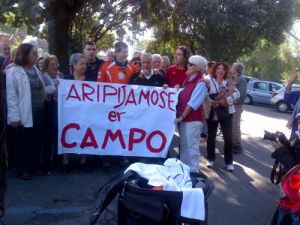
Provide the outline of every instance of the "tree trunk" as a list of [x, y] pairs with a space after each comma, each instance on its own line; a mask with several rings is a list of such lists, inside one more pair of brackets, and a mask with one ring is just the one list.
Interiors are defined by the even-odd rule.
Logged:
[[55, 22], [55, 21], [54, 17], [54, 22], [50, 22], [48, 25], [48, 34], [49, 52], [50, 54], [54, 54], [58, 58], [60, 66], [59, 70], [65, 75], [69, 74], [69, 42], [70, 38], [69, 35], [69, 31], [71, 23], [71, 20], [66, 20]]
[[83, 6], [84, 0], [71, 1], [67, 0], [53, 0], [49, 4], [47, 8], [46, 22], [48, 27], [48, 33], [49, 53], [57, 56], [60, 64], [60, 70], [64, 75], [69, 74], [69, 52], [70, 32], [70, 28], [76, 14], [81, 8]]

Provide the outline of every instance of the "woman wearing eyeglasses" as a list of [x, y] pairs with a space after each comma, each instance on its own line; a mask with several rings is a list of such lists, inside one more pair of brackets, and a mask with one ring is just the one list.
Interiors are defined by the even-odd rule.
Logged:
[[205, 119], [203, 106], [203, 102], [208, 93], [208, 88], [204, 79], [203, 78], [203, 73], [205, 70], [207, 64], [207, 60], [204, 57], [195, 55], [189, 58], [189, 62], [187, 72], [187, 78], [184, 82], [182, 91], [179, 95], [177, 109], [177, 117], [175, 121], [177, 125], [179, 122], [180, 144], [180, 160], [189, 166], [192, 172], [197, 172], [199, 171], [198, 167], [200, 162], [200, 137], [202, 129], [202, 123]]
[[45, 84], [46, 88], [48, 88], [52, 90], [47, 96], [45, 104], [45, 123], [44, 146], [44, 150], [43, 159], [44, 163], [43, 168], [44, 172], [48, 174], [51, 172], [52, 166], [51, 162], [57, 161], [57, 135], [58, 131], [57, 104], [57, 96], [56, 88], [58, 83], [58, 79], [62, 78], [64, 76], [58, 71], [59, 65], [58, 60], [56, 56], [52, 55], [48, 55], [44, 60], [43, 71], [43, 77]]
[[16, 161], [19, 174], [19, 177], [24, 180], [28, 180], [32, 179], [32, 174], [36, 174], [39, 170], [42, 145], [42, 135], [44, 123], [44, 105], [46, 94], [49, 90], [45, 88], [41, 73], [39, 71], [36, 66], [38, 55], [36, 47], [30, 44], [21, 44], [18, 48], [15, 61], [16, 66], [13, 67], [7, 70], [6, 82], [7, 92], [7, 122], [9, 126], [16, 130], [17, 134]]

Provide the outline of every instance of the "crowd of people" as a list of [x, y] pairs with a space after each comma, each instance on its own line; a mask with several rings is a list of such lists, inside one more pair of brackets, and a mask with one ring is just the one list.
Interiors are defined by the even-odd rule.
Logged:
[[[188, 165], [192, 172], [197, 172], [199, 168], [200, 156], [200, 138], [207, 137], [207, 167], [213, 169], [215, 157], [216, 137], [219, 128], [223, 134], [224, 144], [224, 156], [226, 168], [230, 172], [234, 171], [233, 154], [242, 152], [242, 145], [240, 127], [241, 115], [243, 111], [243, 104], [246, 93], [246, 82], [243, 77], [244, 65], [239, 63], [234, 63], [231, 67], [225, 62], [208, 61], [204, 56], [191, 54], [190, 50], [185, 46], [181, 46], [176, 49], [174, 56], [175, 63], [171, 65], [170, 57], [157, 54], [143, 53], [139, 51], [134, 52], [131, 60], [128, 60], [128, 46], [125, 42], [119, 41], [115, 43], [114, 50], [109, 50], [103, 59], [97, 58], [97, 47], [94, 42], [88, 41], [83, 44], [83, 53], [75, 53], [70, 56], [69, 63], [69, 71], [66, 75], [59, 71], [59, 61], [57, 57], [49, 54], [39, 57], [37, 46], [33, 43], [23, 43], [18, 48], [11, 51], [9, 43], [0, 43], [1, 78], [5, 79], [6, 86], [2, 90], [6, 97], [6, 105], [4, 113], [7, 119], [7, 133], [6, 141], [9, 169], [16, 171], [20, 179], [29, 180], [35, 175], [43, 176], [49, 174], [56, 168], [61, 168], [64, 173], [69, 173], [76, 164], [82, 171], [91, 172], [95, 161], [95, 157], [84, 155], [76, 156], [68, 154], [61, 156], [57, 155], [58, 118], [57, 113], [57, 88], [61, 79], [152, 86], [167, 88], [175, 88], [180, 91], [177, 108], [177, 116], [175, 122], [178, 126], [180, 135], [180, 160]], [[122, 166], [128, 165], [130, 159], [123, 157], [111, 158], [113, 157], [101, 157], [103, 167], [110, 167], [112, 162], [116, 161]]]

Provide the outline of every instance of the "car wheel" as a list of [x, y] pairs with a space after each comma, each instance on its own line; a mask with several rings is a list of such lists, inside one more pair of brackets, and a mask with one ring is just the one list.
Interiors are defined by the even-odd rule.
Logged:
[[283, 101], [279, 101], [281, 102], [277, 103], [277, 110], [280, 112], [286, 112], [291, 108], [289, 104], [289, 103]]
[[252, 97], [250, 95], [246, 95], [244, 102], [246, 104], [252, 104]]

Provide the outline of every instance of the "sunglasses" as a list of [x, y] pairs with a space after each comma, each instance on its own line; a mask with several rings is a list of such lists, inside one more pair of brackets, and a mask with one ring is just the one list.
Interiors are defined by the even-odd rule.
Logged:
[[189, 66], [196, 66], [196, 65], [192, 63], [188, 63]]

